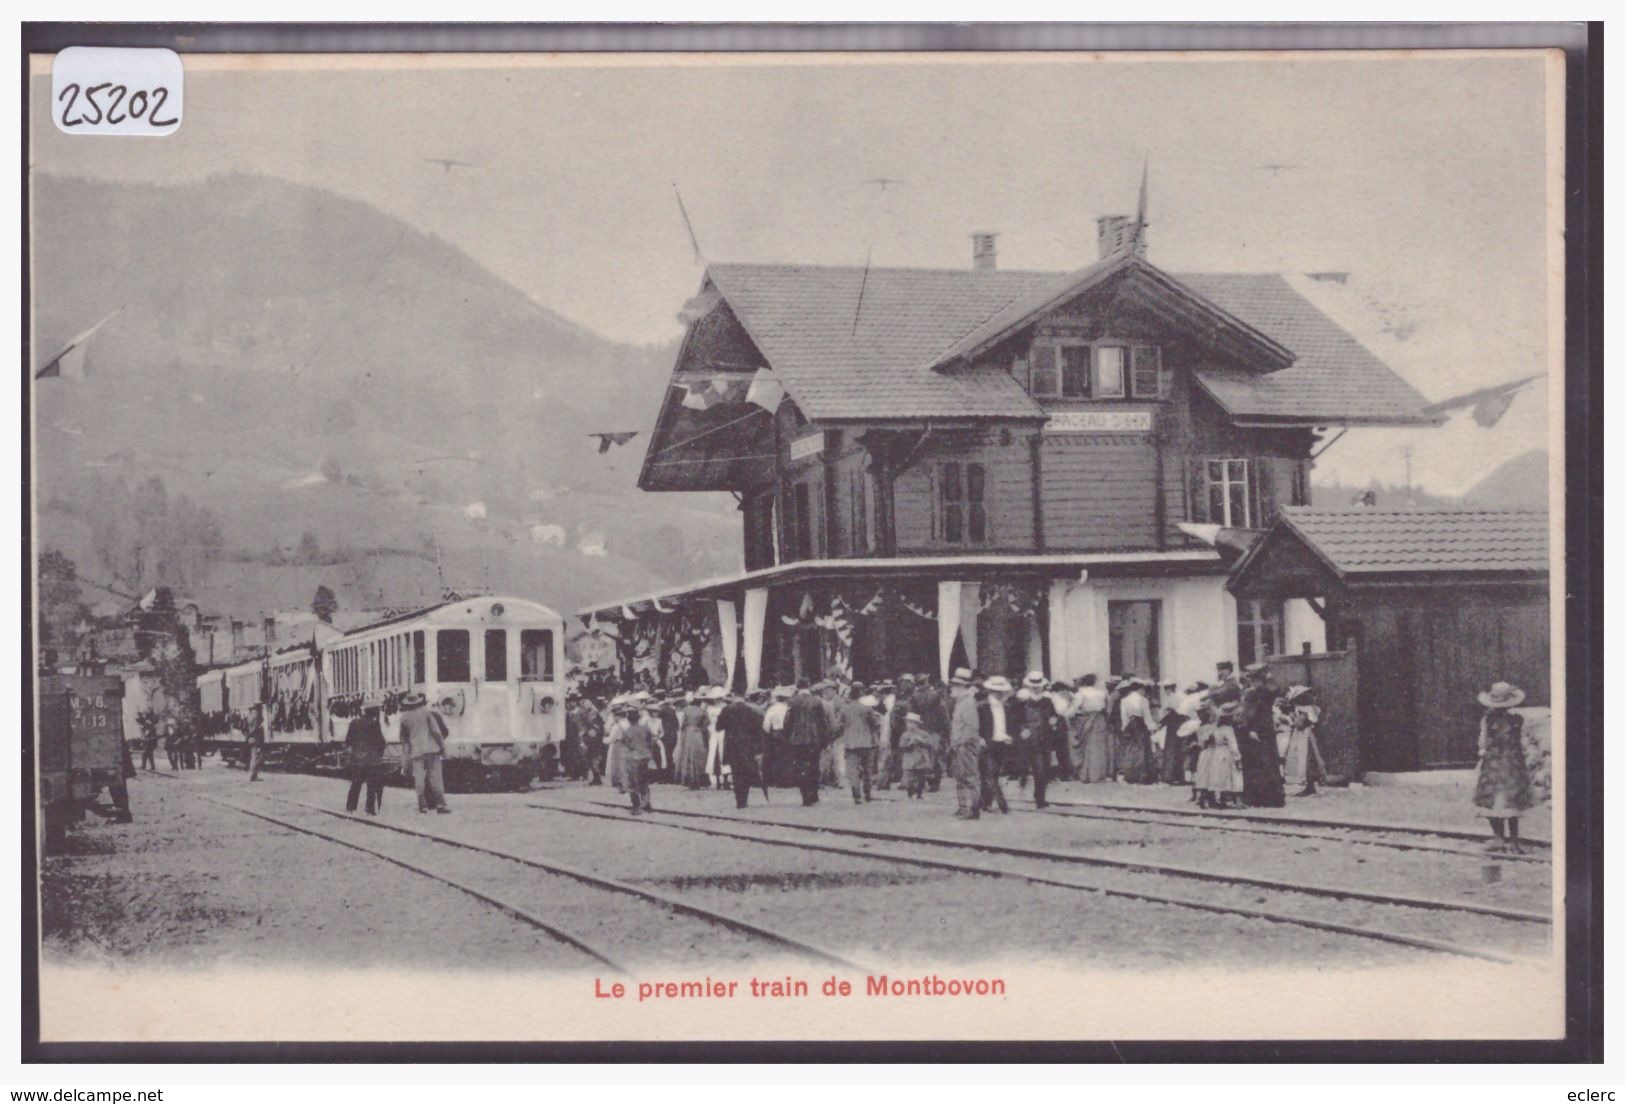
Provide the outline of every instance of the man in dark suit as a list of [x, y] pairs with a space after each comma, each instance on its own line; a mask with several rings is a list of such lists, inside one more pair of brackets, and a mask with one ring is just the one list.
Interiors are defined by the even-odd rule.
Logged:
[[829, 711], [821, 700], [813, 695], [804, 679], [791, 699], [785, 722], [786, 739], [796, 763], [797, 778], [804, 807], [817, 804], [819, 795], [819, 766], [821, 751], [834, 740]]
[[719, 713], [716, 723], [718, 730], [723, 733], [722, 757], [724, 765], [729, 766], [737, 808], [747, 808], [751, 787], [757, 782], [759, 759], [764, 749], [764, 735], [762, 714], [756, 707], [739, 697], [733, 696]]

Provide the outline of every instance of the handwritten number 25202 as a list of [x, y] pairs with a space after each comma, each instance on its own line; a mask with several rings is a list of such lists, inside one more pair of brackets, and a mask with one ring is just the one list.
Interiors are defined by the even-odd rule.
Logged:
[[[141, 90], [131, 91], [123, 84], [102, 83], [82, 90], [76, 81], [65, 85], [57, 98], [62, 105], [61, 125], [66, 128], [85, 124], [98, 125], [104, 122], [116, 125], [128, 119], [139, 120], [144, 117], [150, 127], [171, 127], [179, 121], [175, 118], [158, 118], [169, 96], [169, 90], [161, 85], [151, 91]], [[82, 108], [77, 116], [72, 116], [82, 94], [85, 105], [94, 110], [94, 117]], [[105, 104], [97, 96], [103, 92], [110, 97]]]

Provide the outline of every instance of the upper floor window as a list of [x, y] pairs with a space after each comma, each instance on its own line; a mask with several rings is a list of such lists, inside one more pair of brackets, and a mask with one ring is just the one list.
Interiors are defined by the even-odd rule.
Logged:
[[973, 463], [948, 462], [941, 465], [938, 482], [939, 514], [941, 521], [940, 537], [946, 544], [983, 544], [988, 538], [985, 467], [981, 464]]
[[1168, 378], [1162, 367], [1159, 346], [1089, 341], [1072, 338], [1044, 338], [1034, 343], [1029, 355], [1028, 382], [1030, 394], [1039, 398], [1082, 399], [1127, 399], [1156, 400], [1168, 395]]
[[1250, 528], [1253, 515], [1253, 506], [1249, 489], [1248, 470], [1249, 462], [1245, 459], [1207, 460], [1204, 465], [1207, 521], [1229, 528]]

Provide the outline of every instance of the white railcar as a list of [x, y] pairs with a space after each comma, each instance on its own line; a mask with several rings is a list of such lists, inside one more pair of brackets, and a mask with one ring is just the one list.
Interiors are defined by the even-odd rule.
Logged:
[[449, 784], [526, 780], [538, 774], [545, 748], [552, 744], [555, 754], [564, 739], [564, 620], [557, 612], [537, 603], [519, 598], [486, 596], [459, 600], [353, 629], [323, 646], [321, 676], [326, 695], [323, 740], [341, 744], [350, 718], [366, 704], [384, 702], [384, 728], [390, 763], [400, 763], [398, 701], [408, 692], [421, 693], [446, 722], [448, 733], [445, 767]]

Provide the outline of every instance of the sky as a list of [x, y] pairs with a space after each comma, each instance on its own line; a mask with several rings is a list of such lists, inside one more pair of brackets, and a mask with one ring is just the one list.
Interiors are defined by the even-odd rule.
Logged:
[[[680, 335], [676, 312], [701, 279], [673, 191], [679, 188], [705, 259], [887, 265], [968, 267], [972, 231], [997, 231], [1000, 267], [1063, 270], [1095, 259], [1094, 218], [1133, 211], [1142, 169], [1149, 165], [1150, 260], [1169, 271], [1351, 272], [1349, 284], [1310, 289], [1430, 400], [1546, 369], [1547, 234], [1545, 70], [1538, 54], [1364, 58], [1101, 60], [1082, 55], [1030, 55], [1010, 59], [742, 58], [386, 58], [188, 59], [184, 123], [169, 138], [70, 138], [48, 122], [49, 76], [38, 75], [31, 155], [35, 171], [144, 182], [187, 182], [231, 170], [271, 174], [359, 198], [457, 245], [545, 306], [618, 341], [660, 342]], [[1545, 397], [1528, 393], [1493, 431], [1459, 418], [1443, 431], [1354, 432], [1322, 461], [1321, 476], [1402, 479], [1401, 445], [1413, 444], [1415, 477], [1436, 491], [1460, 491], [1501, 460], [1546, 443]], [[470, 162], [449, 171], [428, 158]]]

